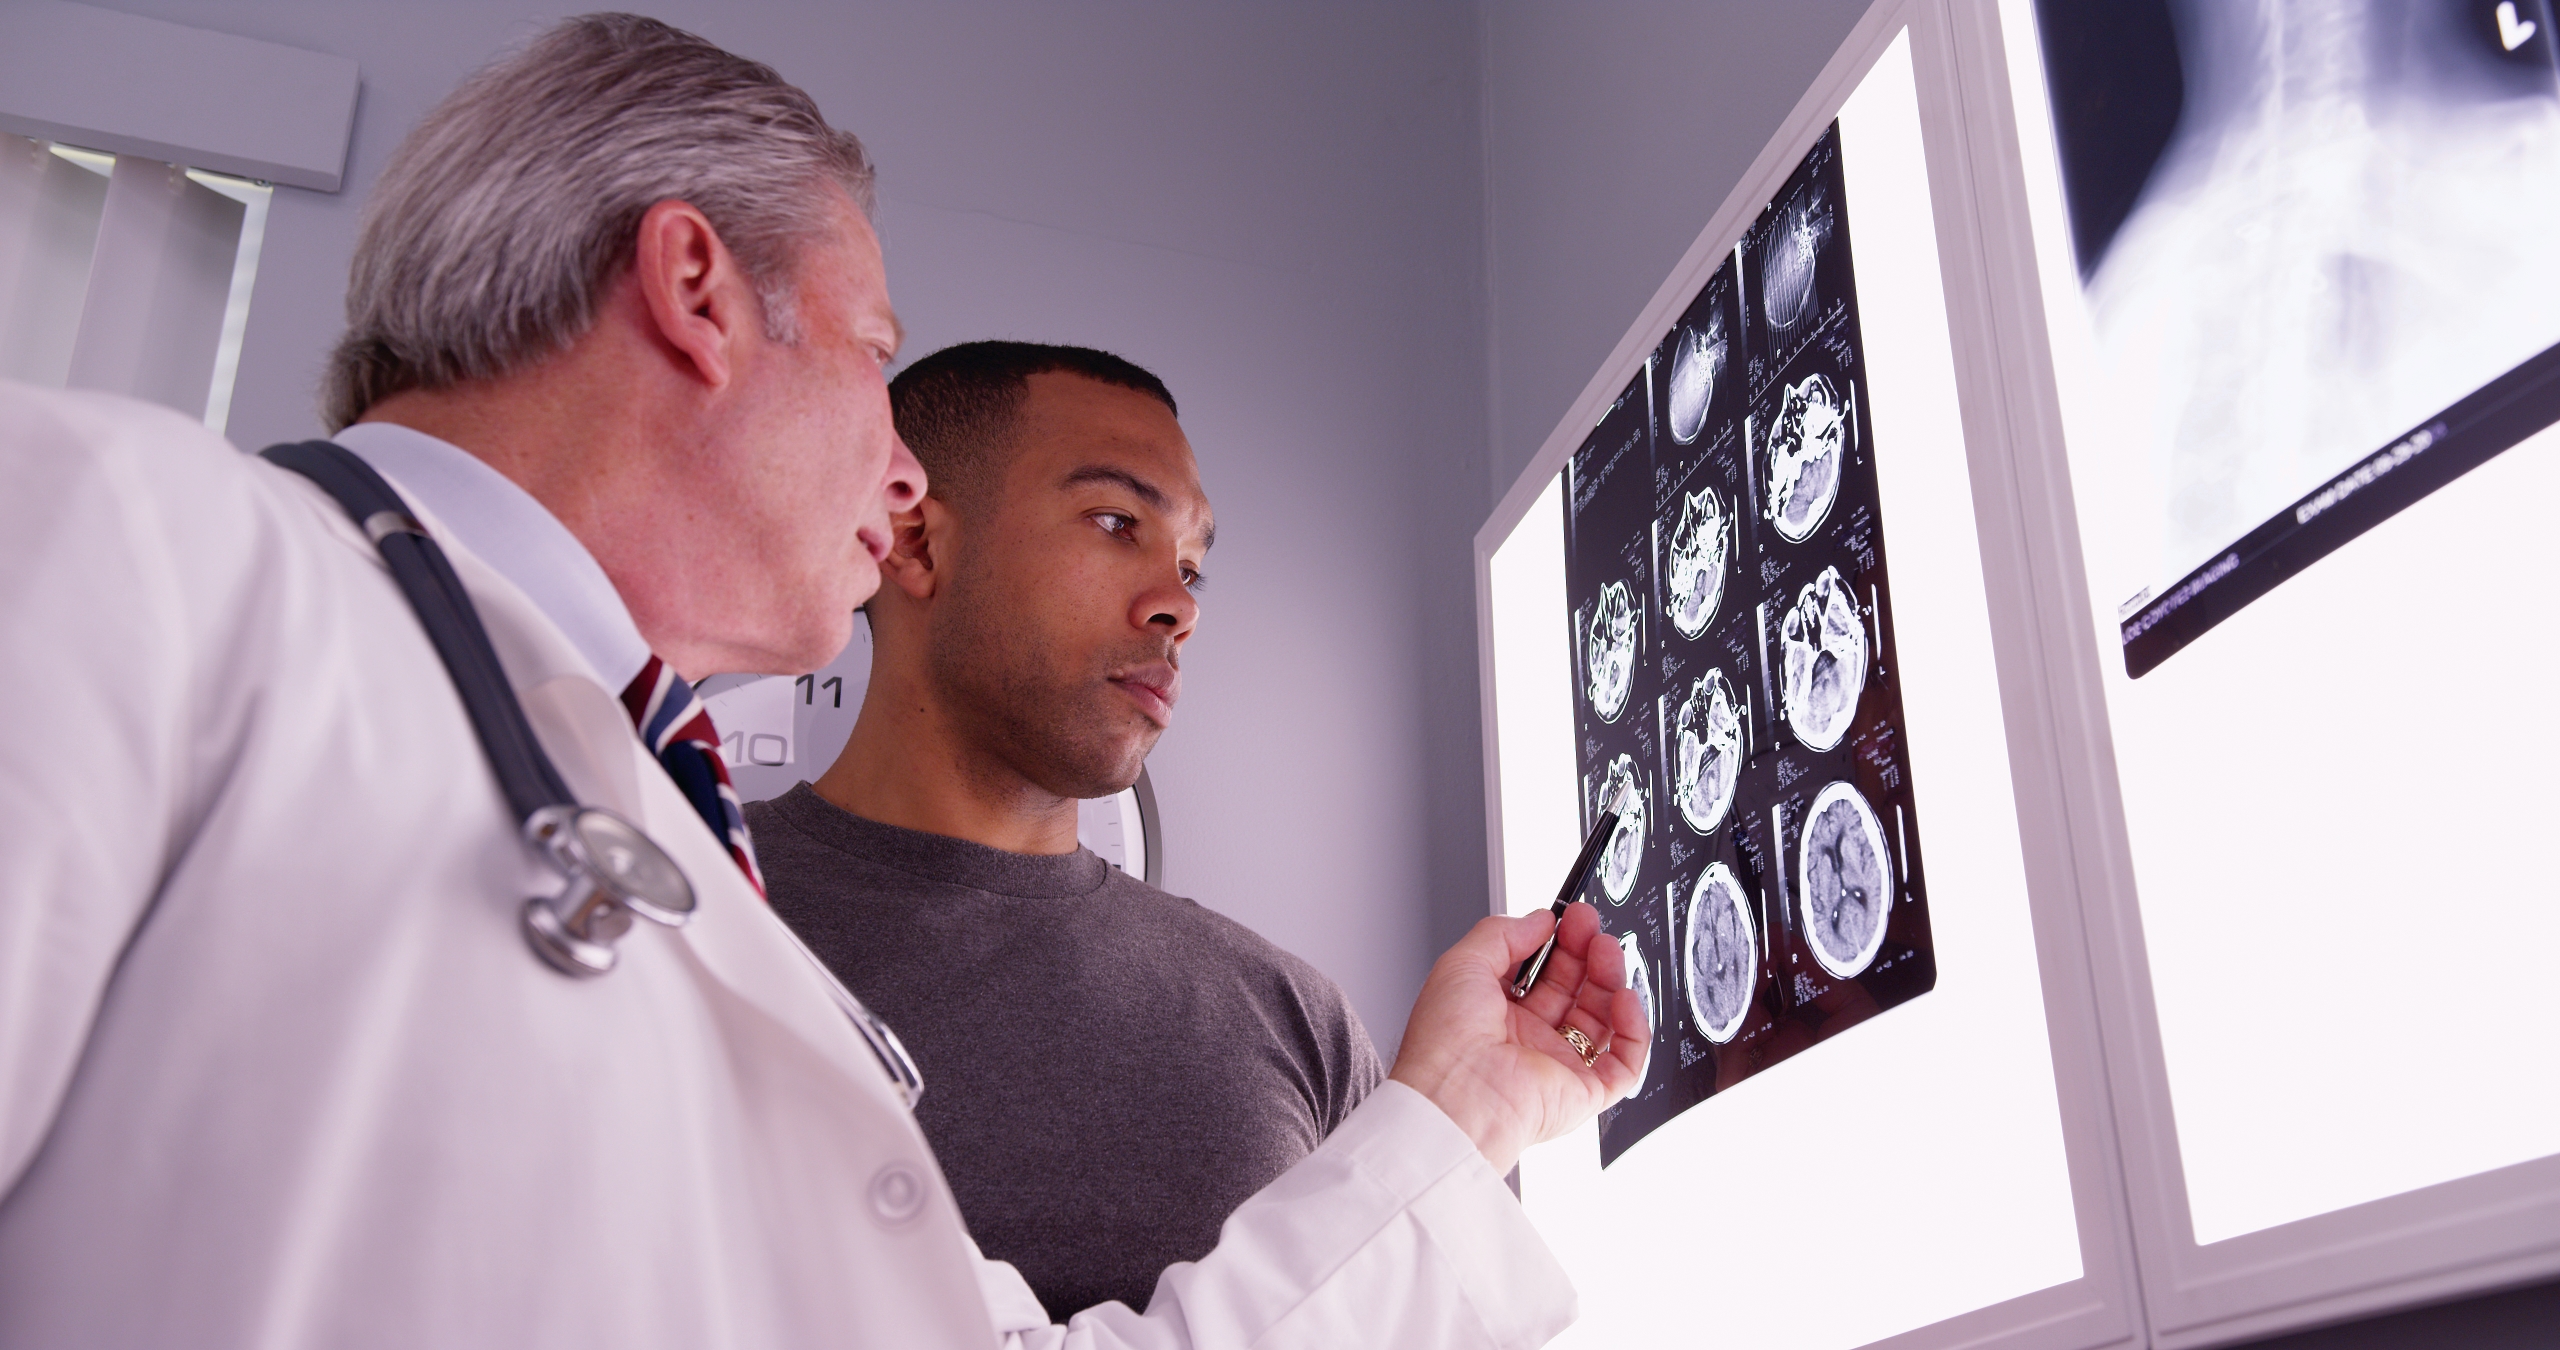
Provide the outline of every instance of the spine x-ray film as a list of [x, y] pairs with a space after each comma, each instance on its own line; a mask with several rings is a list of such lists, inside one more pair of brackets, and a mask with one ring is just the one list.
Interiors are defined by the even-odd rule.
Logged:
[[2146, 488], [2121, 492], [2102, 507], [2144, 541], [2140, 573], [2116, 564], [2095, 579], [2116, 597], [2124, 668], [2138, 679], [2302, 570], [2560, 419], [2560, 251], [2550, 244], [2560, 201], [2560, 20], [2550, 0], [2419, 6], [2396, 0], [2327, 0], [2313, 10], [2261, 0], [2036, 0], [2065, 201], [2098, 373], [2108, 388], [2111, 453], [2142, 465]]
[[1626, 950], [1656, 1029], [1651, 1064], [1637, 1093], [1601, 1116], [1603, 1165], [1680, 1112], [1934, 986], [1935, 968], [1891, 621], [1891, 599], [1849, 243], [1838, 127], [1816, 145], [1572, 458], [1567, 470], [1566, 563], [1584, 828], [1622, 782], [1635, 798], [1584, 891]]

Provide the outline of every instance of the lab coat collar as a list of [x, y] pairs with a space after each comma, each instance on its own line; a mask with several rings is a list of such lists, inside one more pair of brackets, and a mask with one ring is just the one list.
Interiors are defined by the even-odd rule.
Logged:
[[582, 802], [614, 810], [639, 825], [674, 860], [696, 889], [697, 908], [691, 921], [679, 931], [639, 923], [623, 941], [672, 941], [692, 956], [708, 976], [834, 1063], [860, 1088], [896, 1098], [887, 1077], [812, 970], [806, 950], [747, 881], [719, 840], [636, 735], [620, 699], [582, 668], [563, 635], [522, 591], [465, 547], [448, 549], [459, 578], [470, 592], [537, 734]]
[[651, 653], [609, 577], [577, 537], [528, 492], [470, 452], [421, 431], [391, 423], [369, 421], [344, 428], [332, 439], [399, 484], [410, 500], [424, 506], [440, 520], [444, 539], [461, 543], [524, 594], [583, 657], [608, 689], [619, 691], [641, 672]]
[[[637, 923], [623, 942], [669, 942], [733, 999], [756, 1010], [842, 1070], [856, 1090], [881, 1094], [905, 1115], [905, 1104], [811, 966], [813, 958], [746, 880], [718, 839], [637, 736], [616, 691], [607, 689], [582, 653], [527, 591], [482, 558], [403, 477], [384, 470], [424, 527], [441, 542], [541, 743], [580, 802], [616, 812], [640, 827], [674, 861], [696, 890], [696, 911], [682, 930]], [[293, 475], [328, 529], [366, 556], [379, 557], [371, 543], [315, 484]]]

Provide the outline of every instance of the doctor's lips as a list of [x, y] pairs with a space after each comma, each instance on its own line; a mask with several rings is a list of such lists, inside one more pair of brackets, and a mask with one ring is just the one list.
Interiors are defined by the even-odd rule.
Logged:
[[1168, 725], [1173, 708], [1180, 695], [1180, 677], [1177, 669], [1170, 662], [1158, 661], [1135, 667], [1112, 675], [1110, 681], [1130, 692], [1150, 718], [1161, 726]]
[[865, 527], [857, 531], [857, 538], [875, 564], [882, 562], [890, 550], [891, 536], [885, 531]]

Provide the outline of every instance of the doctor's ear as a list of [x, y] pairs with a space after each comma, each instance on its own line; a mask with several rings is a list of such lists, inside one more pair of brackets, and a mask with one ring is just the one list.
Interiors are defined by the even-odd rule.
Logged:
[[751, 283], [707, 218], [689, 203], [673, 200], [658, 202], [645, 213], [636, 231], [632, 270], [649, 323], [675, 363], [715, 391], [731, 380], [735, 344], [747, 327], [762, 325], [762, 312]]
[[928, 601], [935, 595], [948, 572], [950, 552], [954, 544], [956, 520], [945, 503], [928, 495], [916, 507], [891, 515], [891, 548], [879, 567], [884, 578], [915, 601]]

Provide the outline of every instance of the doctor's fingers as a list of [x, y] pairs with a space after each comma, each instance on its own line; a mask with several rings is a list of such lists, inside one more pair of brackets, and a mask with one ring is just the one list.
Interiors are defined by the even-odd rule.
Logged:
[[1651, 1041], [1640, 1002], [1632, 991], [1609, 989], [1587, 982], [1581, 999], [1552, 1030], [1528, 1027], [1521, 1033], [1533, 1047], [1557, 1063], [1578, 1082], [1584, 1099], [1580, 1110], [1587, 1114], [1631, 1093], [1640, 1084]]
[[[1588, 1067], [1610, 1050], [1622, 1031], [1618, 1001], [1627, 994], [1622, 952], [1615, 942], [1596, 932], [1585, 950], [1583, 980], [1573, 992], [1571, 1005], [1558, 1022], [1558, 1031]], [[1567, 1034], [1567, 1029], [1579, 1034], [1579, 1039]], [[1642, 1021], [1639, 1006], [1637, 1020]]]
[[1612, 949], [1602, 959], [1617, 960], [1616, 943], [1600, 933], [1599, 913], [1586, 903], [1577, 902], [1570, 906], [1557, 925], [1555, 946], [1535, 985], [1519, 1002], [1522, 1009], [1535, 1019], [1555, 1026], [1574, 1007], [1597, 945]]
[[1649, 1039], [1640, 999], [1636, 1003], [1631, 1019], [1622, 1008], [1622, 1000], [1635, 997], [1626, 990], [1612, 987], [1595, 978], [1586, 980], [1576, 993], [1574, 1003], [1557, 1022], [1559, 1035], [1568, 1027], [1578, 1030], [1588, 1043], [1586, 1049], [1594, 1054], [1611, 1049], [1620, 1039]]
[[1579, 1043], [1567, 1036], [1567, 1045], [1601, 1076], [1613, 1097], [1641, 1082], [1641, 1072], [1652, 1030], [1642, 995], [1629, 987], [1622, 949], [1604, 934], [1595, 932], [1586, 951], [1584, 980], [1574, 992], [1572, 1005], [1558, 1021], [1558, 1035], [1563, 1038], [1568, 1027], [1579, 1033]]
[[1642, 1084], [1652, 1041], [1641, 1000], [1633, 990], [1618, 990], [1611, 996], [1615, 1005], [1613, 1028], [1615, 1034], [1607, 1049], [1591, 1066], [1605, 1092], [1604, 1104], [1629, 1096]]

